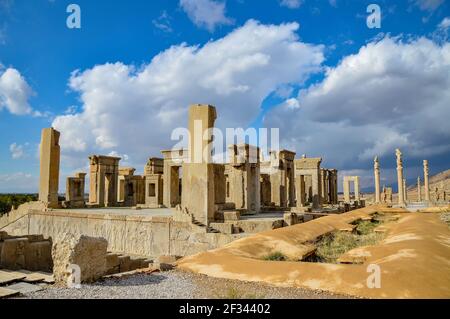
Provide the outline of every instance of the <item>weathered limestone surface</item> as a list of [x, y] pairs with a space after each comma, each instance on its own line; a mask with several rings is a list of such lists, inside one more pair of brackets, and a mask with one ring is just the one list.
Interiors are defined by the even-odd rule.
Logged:
[[[173, 255], [184, 256], [219, 247], [239, 238], [245, 235], [229, 235], [221, 233], [205, 233], [203, 228], [195, 226], [189, 221], [174, 221], [172, 217], [160, 217], [128, 216], [101, 214], [92, 214], [73, 211], [50, 211], [30, 210], [30, 215], [10, 225], [5, 229], [11, 235], [36, 234], [42, 234], [47, 237], [52, 237], [54, 242], [62, 240], [68, 232], [78, 236], [82, 235], [105, 238], [108, 242], [108, 251], [149, 257], [163, 255]], [[263, 230], [272, 229], [265, 226]], [[238, 221], [242, 224], [247, 221]]]
[[424, 172], [424, 191], [425, 201], [430, 201], [430, 196], [429, 177], [429, 167], [428, 160], [424, 160], [423, 162]]
[[232, 203], [236, 209], [243, 209], [247, 211], [256, 213], [260, 211], [261, 204], [260, 181], [260, 171], [259, 148], [251, 146], [247, 144], [241, 145], [232, 145], [227, 148], [229, 149], [230, 163], [226, 167], [225, 171], [226, 181], [226, 203]]
[[68, 207], [80, 208], [85, 206], [85, 201], [84, 197], [85, 193], [85, 179], [86, 173], [79, 172], [75, 174], [75, 177], [68, 177], [66, 184], [66, 200], [64, 205]]
[[60, 148], [59, 143], [60, 133], [52, 128], [46, 128], [42, 130], [40, 149], [40, 175], [39, 196], [39, 200], [46, 204], [49, 207], [54, 208], [58, 208], [59, 165], [60, 167]]
[[71, 274], [68, 269], [69, 265], [73, 264], [79, 266], [81, 271], [81, 282], [93, 282], [105, 275], [107, 270], [106, 258], [108, 242], [103, 238], [95, 238], [82, 235], [83, 236], [78, 236], [71, 234], [67, 234], [62, 240], [55, 243], [52, 250], [52, 254], [54, 265], [53, 271], [55, 280], [56, 283], [67, 284], [68, 279]]
[[127, 207], [137, 206], [139, 204], [145, 204], [145, 178], [142, 176], [134, 175], [136, 169], [128, 167], [119, 167], [118, 193], [118, 197], [117, 201], [121, 203]]
[[145, 181], [145, 190], [144, 201], [146, 207], [155, 208], [163, 206], [163, 182], [164, 174], [163, 176], [164, 166], [164, 160], [159, 158], [150, 158], [147, 163], [144, 169]]
[[189, 130], [190, 134], [189, 143], [189, 162], [182, 165], [183, 173], [182, 183], [183, 195], [181, 201], [181, 206], [194, 216], [195, 220], [206, 225], [210, 222], [214, 222], [215, 210], [215, 194], [214, 165], [211, 157], [212, 129], [217, 116], [215, 107], [210, 105], [192, 105], [189, 109]]
[[401, 151], [398, 149], [396, 150], [397, 170], [397, 174], [398, 194], [398, 204], [401, 208], [405, 206], [405, 196], [404, 194], [406, 190], [405, 191], [404, 187], [403, 166], [402, 155]]
[[163, 154], [164, 160], [163, 174], [164, 178], [163, 187], [163, 203], [165, 207], [171, 208], [176, 206], [181, 203], [180, 188], [180, 171], [183, 163], [189, 159], [189, 155], [187, 150], [180, 149], [178, 150], [168, 150], [160, 152]]
[[354, 198], [355, 202], [359, 202], [360, 200], [359, 176], [344, 176], [343, 182], [344, 196], [344, 201], [345, 203], [349, 203], [351, 202], [350, 195], [350, 182], [354, 182]]
[[102, 156], [94, 155], [89, 157], [90, 161], [90, 184], [89, 203], [92, 205], [96, 205], [102, 207], [104, 206], [109, 207], [117, 205], [118, 191], [118, 186], [119, 164], [120, 158], [116, 157]]
[[417, 201], [420, 202], [422, 201], [421, 186], [421, 181], [419, 176], [417, 179]]
[[[312, 207], [315, 209], [320, 208], [322, 204], [322, 196], [321, 185], [320, 178], [321, 180], [320, 165], [323, 158], [309, 158], [303, 157], [303, 158], [295, 160], [295, 178], [301, 178], [302, 175], [305, 180], [305, 184], [308, 185], [309, 184], [307, 180], [309, 178], [311, 185], [311, 193]], [[307, 198], [309, 194], [308, 186], [306, 186]]]
[[375, 190], [375, 203], [377, 204], [381, 202], [380, 197], [380, 168], [379, 161], [378, 157], [375, 157], [374, 160], [374, 172]]
[[43, 236], [39, 235], [12, 236], [4, 232], [0, 232], [0, 268], [4, 268], [12, 270], [17, 270], [22, 269], [36, 271], [51, 271], [52, 267], [51, 249], [52, 243], [50, 239], [45, 240]]

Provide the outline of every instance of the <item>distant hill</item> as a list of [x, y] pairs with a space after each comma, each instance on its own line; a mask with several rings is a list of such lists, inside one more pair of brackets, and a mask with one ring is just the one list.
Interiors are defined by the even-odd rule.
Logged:
[[[430, 177], [429, 180], [430, 195], [432, 200], [434, 200], [439, 192], [441, 197], [443, 196], [443, 190], [445, 190], [447, 198], [445, 199], [449, 200], [450, 194], [450, 169], [449, 169]], [[412, 200], [417, 199], [417, 185], [411, 185], [407, 188], [408, 190], [408, 199]], [[422, 193], [422, 198], [424, 193], [423, 177], [421, 177]]]

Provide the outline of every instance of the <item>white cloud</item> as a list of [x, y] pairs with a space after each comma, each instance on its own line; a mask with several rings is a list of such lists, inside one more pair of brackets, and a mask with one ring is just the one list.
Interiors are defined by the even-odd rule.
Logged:
[[300, 7], [302, 5], [303, 1], [304, 0], [281, 0], [280, 3], [281, 6], [283, 6], [287, 7], [291, 9], [296, 9]]
[[79, 113], [57, 116], [52, 125], [61, 132], [61, 144], [63, 153], [73, 167], [81, 167], [91, 152], [107, 154], [114, 151], [120, 154], [127, 154], [130, 164], [143, 165], [149, 156], [160, 156], [160, 150], [170, 148], [176, 143], [169, 140], [173, 128], [187, 126], [187, 106], [194, 103], [207, 103], [215, 105], [218, 109], [217, 127], [246, 127], [259, 114], [262, 101], [270, 94], [281, 87], [300, 84], [312, 73], [320, 70], [323, 59], [323, 46], [315, 46], [300, 42], [296, 33], [299, 27], [297, 23], [266, 26], [252, 20], [223, 38], [209, 42], [203, 46], [189, 46], [185, 44], [174, 46], [155, 56], [150, 63], [138, 67], [121, 63], [99, 65], [87, 70], [74, 72], [70, 79], [69, 87], [80, 94], [83, 105]]
[[224, 25], [229, 25], [233, 24], [233, 20], [227, 17], [226, 16], [226, 7], [225, 2], [221, 2], [213, 0], [180, 0], [180, 5], [185, 12], [195, 25], [206, 28], [208, 31], [213, 32], [217, 26]]
[[445, 0], [416, 0], [415, 3], [421, 10], [432, 11], [436, 10], [439, 7], [443, 4]]
[[38, 188], [38, 177], [32, 175], [27, 173], [21, 172], [5, 174], [0, 174], [0, 193], [33, 193], [37, 192]]
[[5, 108], [9, 110], [13, 114], [19, 115], [32, 114], [33, 112], [31, 107], [28, 101], [31, 96], [35, 94], [19, 71], [13, 68], [9, 68], [0, 75], [0, 109]]
[[167, 13], [166, 11], [163, 11], [160, 16], [156, 19], [152, 20], [153, 25], [158, 29], [164, 32], [169, 33], [173, 32], [173, 30], [171, 24], [171, 18]]
[[449, 17], [445, 17], [438, 26], [439, 29], [448, 30], [446, 29], [450, 28], [450, 19]]
[[25, 155], [24, 147], [23, 145], [19, 145], [15, 143], [12, 143], [9, 148], [10, 150], [12, 159], [20, 159], [24, 157]]
[[426, 158], [443, 166], [441, 159], [450, 157], [450, 127], [448, 123], [450, 116], [450, 43], [438, 44], [427, 39], [421, 38], [407, 42], [387, 37], [379, 41], [370, 43], [360, 49], [358, 53], [345, 58], [335, 67], [327, 70], [323, 81], [300, 92], [298, 97], [299, 107], [292, 107], [292, 102], [283, 104], [269, 112], [265, 118], [266, 125], [273, 127], [290, 128], [279, 130], [285, 146], [296, 150], [300, 154], [306, 153], [312, 156], [323, 156], [325, 166], [343, 169], [358, 169], [371, 167], [373, 155], [384, 157], [386, 167], [393, 167], [395, 163], [394, 149], [400, 147], [411, 164]]

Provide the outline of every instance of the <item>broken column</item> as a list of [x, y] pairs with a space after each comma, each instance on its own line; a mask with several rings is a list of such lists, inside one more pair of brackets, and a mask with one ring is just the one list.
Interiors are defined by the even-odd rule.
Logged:
[[374, 162], [374, 169], [375, 187], [375, 203], [378, 204], [381, 202], [380, 199], [380, 174], [379, 161], [378, 157], [375, 157]]
[[58, 200], [59, 172], [60, 160], [60, 148], [59, 143], [60, 133], [52, 128], [44, 128], [41, 135], [40, 154], [40, 177], [39, 196], [39, 200], [44, 203], [50, 208], [58, 208], [59, 205]]
[[428, 160], [424, 160], [423, 162], [424, 172], [424, 191], [425, 201], [430, 201], [430, 197], [429, 180], [429, 171]]
[[214, 165], [212, 162], [212, 131], [216, 118], [216, 110], [214, 106], [197, 104], [191, 106], [189, 110], [189, 130], [190, 134], [188, 151], [190, 160], [182, 165], [183, 174], [182, 183], [183, 195], [181, 201], [181, 206], [197, 221], [207, 225], [214, 220], [215, 214], [215, 196], [214, 173]]
[[397, 170], [398, 193], [398, 205], [401, 207], [405, 206], [405, 202], [403, 178], [403, 169], [402, 154], [400, 150], [396, 149]]

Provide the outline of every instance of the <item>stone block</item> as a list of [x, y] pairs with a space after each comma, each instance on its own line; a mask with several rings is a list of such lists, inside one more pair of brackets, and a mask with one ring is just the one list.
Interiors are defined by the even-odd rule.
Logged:
[[126, 272], [131, 270], [131, 260], [130, 256], [120, 256], [118, 257], [119, 261], [119, 272]]
[[27, 246], [29, 242], [27, 238], [15, 238], [13, 239], [6, 239], [3, 243], [1, 253], [1, 267], [12, 270], [24, 269], [26, 265], [25, 260], [25, 253]]
[[163, 263], [155, 262], [157, 263], [153, 263], [153, 268], [158, 270], [161, 271], [169, 271], [173, 269], [174, 269], [174, 265], [169, 263]]
[[65, 236], [62, 240], [55, 243], [52, 250], [52, 254], [54, 266], [53, 268], [55, 281], [62, 284], [67, 284], [70, 274], [69, 264], [79, 265], [81, 272], [81, 282], [86, 283], [93, 282], [99, 279], [106, 274], [106, 260], [108, 241], [103, 238], [97, 238], [85, 236], [75, 236], [71, 234]]
[[234, 228], [232, 223], [222, 222], [224, 223], [210, 223], [210, 227], [224, 234], [233, 234], [234, 232]]
[[174, 263], [181, 257], [170, 255], [163, 255], [158, 257], [157, 262], [162, 263]]
[[9, 236], [7, 233], [8, 232], [0, 231], [0, 241], [2, 241], [10, 237]]
[[224, 221], [236, 221], [240, 220], [240, 212], [238, 211], [226, 211], [224, 212], [223, 213]]
[[2, 287], [0, 287], [0, 299], [10, 297], [17, 295], [21, 294], [20, 293], [19, 291], [6, 288]]
[[43, 235], [26, 235], [28, 236], [24, 236], [27, 238], [28, 238], [28, 239], [30, 243], [43, 241], [45, 240]]
[[296, 213], [285, 213], [283, 217], [284, 217], [284, 221], [287, 226], [292, 226], [296, 224], [298, 224], [298, 217]]
[[53, 267], [52, 254], [52, 243], [49, 241], [40, 241], [36, 242], [32, 242], [27, 245], [25, 251], [25, 269], [35, 271], [42, 271], [51, 272]]
[[106, 262], [107, 274], [112, 274], [119, 273], [120, 269], [119, 255], [112, 253], [108, 253], [106, 256]]
[[19, 292], [20, 293], [25, 295], [26, 294], [35, 292], [39, 291], [43, 289], [41, 286], [28, 283], [24, 282], [20, 282], [20, 283], [13, 284], [7, 287], [9, 289], [11, 289]]

